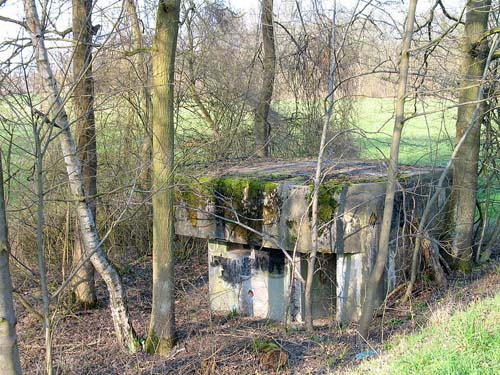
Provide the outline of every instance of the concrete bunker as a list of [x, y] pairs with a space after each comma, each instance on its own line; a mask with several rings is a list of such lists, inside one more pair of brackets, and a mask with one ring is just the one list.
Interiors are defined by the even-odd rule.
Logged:
[[[309, 208], [315, 160], [294, 160], [296, 161], [262, 162], [247, 166], [224, 166], [224, 171], [210, 171], [201, 177], [179, 181], [176, 196], [176, 234], [208, 239], [209, 280], [211, 307], [214, 311], [236, 312], [242, 315], [277, 320], [302, 321], [304, 315], [303, 286], [292, 274], [295, 267], [305, 279], [307, 272], [307, 257], [312, 245]], [[378, 238], [382, 218], [385, 192], [385, 167], [379, 162], [355, 160], [331, 160], [323, 167], [327, 172], [320, 188], [319, 209], [319, 259], [313, 287], [313, 318], [335, 317], [338, 322], [356, 321], [359, 317], [362, 303], [368, 285], [367, 281], [378, 250]], [[390, 254], [384, 277], [384, 283], [377, 292], [378, 302], [404, 278], [409, 263], [411, 234], [408, 230], [419, 218], [427, 201], [429, 189], [438, 177], [440, 171], [426, 168], [402, 167], [399, 181], [401, 188], [396, 197], [391, 236]], [[441, 209], [444, 203], [442, 199], [434, 208], [435, 214], [429, 230], [439, 231]]]

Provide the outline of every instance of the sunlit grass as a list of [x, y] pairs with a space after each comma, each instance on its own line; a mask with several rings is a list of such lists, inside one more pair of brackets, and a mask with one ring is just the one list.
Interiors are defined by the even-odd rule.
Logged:
[[359, 368], [344, 374], [357, 374], [434, 375], [489, 375], [500, 374], [500, 293], [494, 297], [480, 300], [461, 312], [452, 312], [454, 308], [444, 311], [435, 312], [430, 318], [428, 326], [419, 333], [394, 339], [388, 346], [394, 345], [391, 349], [384, 353], [380, 357], [362, 364]]
[[[450, 103], [442, 103], [432, 100], [428, 105], [418, 104], [416, 108], [411, 103], [407, 105], [406, 115], [410, 116], [414, 113], [421, 114], [409, 120], [404, 125], [400, 150], [399, 160], [402, 164], [437, 165], [441, 166], [446, 164], [452, 152], [456, 109], [447, 109]], [[358, 118], [357, 129], [366, 135], [358, 138], [362, 156], [371, 159], [387, 158], [389, 154], [390, 144], [394, 122], [394, 101], [389, 99], [380, 99], [367, 98], [358, 100], [357, 112]]]

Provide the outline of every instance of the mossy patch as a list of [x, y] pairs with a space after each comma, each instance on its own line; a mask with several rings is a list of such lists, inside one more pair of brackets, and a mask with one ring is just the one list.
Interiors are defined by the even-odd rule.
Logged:
[[258, 179], [237, 177], [225, 177], [221, 178], [213, 179], [215, 191], [227, 198], [231, 198], [235, 202], [239, 202], [243, 201], [252, 202], [263, 199], [263, 194], [271, 194], [276, 191], [278, 184], [275, 182]]
[[[344, 187], [348, 185], [348, 182], [341, 180], [331, 180], [325, 182], [320, 185], [318, 195], [318, 225], [321, 226], [324, 224], [328, 223], [334, 219], [337, 206], [338, 206], [337, 197]], [[311, 191], [310, 199], [312, 199], [314, 189], [314, 185], [312, 183], [310, 186], [310, 193]]]
[[204, 177], [197, 179], [190, 178], [179, 176], [177, 176], [175, 186], [175, 200], [178, 202], [183, 202], [187, 211], [188, 216], [191, 223], [194, 228], [197, 224], [198, 218], [198, 210], [204, 210], [209, 202], [213, 201], [213, 179], [208, 177]]
[[[276, 202], [278, 184], [275, 182], [252, 178], [232, 177], [215, 178], [213, 182], [215, 196], [223, 208], [225, 217], [235, 217], [244, 224], [258, 231], [262, 231], [263, 221], [269, 222], [276, 219], [278, 215], [277, 212], [278, 208]], [[258, 244], [261, 240], [259, 236], [235, 225], [233, 229], [235, 234], [239, 237]]]
[[149, 334], [144, 344], [144, 351], [149, 354], [156, 354], [163, 355], [169, 352], [174, 346], [176, 341], [176, 337], [170, 338], [160, 338], [156, 335], [154, 331], [150, 329]]
[[175, 184], [175, 198], [177, 201], [181, 201], [192, 207], [201, 207], [211, 200], [212, 200], [213, 190], [213, 179], [209, 177], [204, 177], [197, 179], [177, 176]]
[[[263, 221], [267, 226], [278, 220], [280, 203], [277, 191], [278, 183], [263, 179], [244, 177], [231, 176], [218, 178], [206, 177], [197, 179], [184, 177], [176, 177], [176, 201], [184, 203], [191, 225], [196, 226], [198, 221], [198, 211], [205, 209], [210, 202], [216, 203], [221, 215], [230, 219], [235, 219], [248, 226], [262, 232]], [[249, 232], [237, 224], [228, 224], [234, 235], [241, 239], [250, 240], [254, 237], [256, 242], [260, 242], [260, 238], [254, 234]]]

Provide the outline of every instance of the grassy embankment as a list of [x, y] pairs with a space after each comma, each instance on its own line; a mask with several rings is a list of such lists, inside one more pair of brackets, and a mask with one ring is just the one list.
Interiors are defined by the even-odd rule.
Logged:
[[475, 302], [461, 311], [456, 312], [456, 306], [451, 306], [447, 309], [440, 309], [431, 314], [427, 326], [419, 332], [411, 335], [396, 337], [386, 344], [387, 350], [375, 359], [362, 363], [357, 369], [342, 372], [347, 375], [375, 374], [420, 375], [489, 375], [500, 374], [500, 292], [493, 297], [482, 299]]

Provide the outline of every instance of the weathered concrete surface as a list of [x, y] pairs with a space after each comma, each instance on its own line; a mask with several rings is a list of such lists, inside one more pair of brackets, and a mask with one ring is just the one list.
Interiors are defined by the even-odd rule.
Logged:
[[[276, 248], [276, 243], [289, 250], [296, 248], [299, 252], [308, 253], [312, 247], [309, 210], [312, 184], [309, 176], [313, 173], [314, 161], [301, 161], [243, 167], [228, 167], [223, 175], [207, 171], [203, 179], [190, 179], [179, 188], [185, 193], [178, 193], [175, 230], [177, 234], [194, 237], [220, 239], [230, 242], [258, 246]], [[385, 168], [381, 163], [356, 161], [328, 162], [325, 169], [330, 171], [326, 175], [320, 192], [319, 213], [319, 251], [325, 253], [335, 253], [339, 249], [346, 254], [370, 251], [372, 232], [370, 228], [379, 224], [382, 217], [385, 188]], [[405, 193], [415, 195], [412, 186], [419, 184], [430, 184], [436, 173], [427, 169], [407, 167], [402, 169], [400, 176], [401, 185], [409, 190]], [[263, 240], [260, 236], [233, 222], [238, 222], [273, 237], [271, 241]], [[344, 205], [340, 213], [337, 209], [339, 205]]]
[[279, 320], [283, 320], [285, 312], [285, 303], [288, 291], [287, 282], [290, 278], [290, 269], [281, 253], [276, 251], [268, 252], [245, 248], [240, 245], [231, 244], [223, 241], [209, 241], [209, 286], [212, 311], [234, 311], [241, 315]]
[[[294, 281], [294, 287], [290, 288], [292, 265], [285, 257], [282, 252], [274, 249], [268, 249], [260, 250], [218, 240], [210, 240], [208, 245], [209, 265], [209, 286], [211, 307], [213, 311], [234, 312], [240, 315], [282, 321], [286, 320], [291, 321], [302, 322], [304, 314], [303, 287], [300, 282]], [[320, 318], [335, 315], [335, 255], [321, 255], [318, 261], [318, 268], [313, 281], [313, 303], [315, 307], [313, 314], [314, 318]], [[304, 278], [307, 272], [307, 263], [305, 257], [298, 257], [295, 265], [299, 269]], [[290, 294], [290, 307], [286, 317], [286, 305]]]
[[[212, 309], [228, 311], [234, 308], [242, 314], [284, 320], [284, 305], [288, 295], [291, 265], [284, 261], [281, 274], [270, 273], [258, 267], [260, 258], [279, 252], [277, 244], [291, 254], [294, 250], [305, 255], [312, 249], [309, 209], [312, 185], [310, 176], [314, 173], [315, 161], [300, 160], [258, 164], [249, 166], [225, 166], [223, 171], [205, 172], [203, 177], [185, 182], [178, 197], [176, 212], [176, 234], [211, 239], [209, 248]], [[368, 278], [376, 256], [385, 194], [385, 166], [377, 162], [345, 161], [326, 162], [326, 175], [320, 190], [319, 213], [320, 236], [318, 245], [321, 253], [330, 254], [328, 264], [328, 284], [318, 282], [313, 299], [316, 317], [331, 316], [334, 311], [337, 320], [343, 322], [357, 320], [366, 291]], [[401, 191], [396, 195], [389, 259], [385, 274], [385, 282], [377, 293], [379, 302], [403, 277], [409, 261], [409, 231], [418, 221], [426, 201], [427, 191], [441, 171], [402, 166], [400, 176]], [[298, 285], [291, 299], [297, 311], [288, 318], [300, 320], [303, 311], [302, 286]], [[227, 282], [228, 262], [241, 271], [239, 282]], [[270, 236], [273, 240], [262, 240], [261, 236], [245, 229], [239, 223]], [[439, 227], [439, 207], [435, 206], [435, 219], [429, 227]], [[304, 255], [298, 262], [302, 273], [306, 275], [306, 263]], [[219, 263], [213, 260], [219, 250]]]

